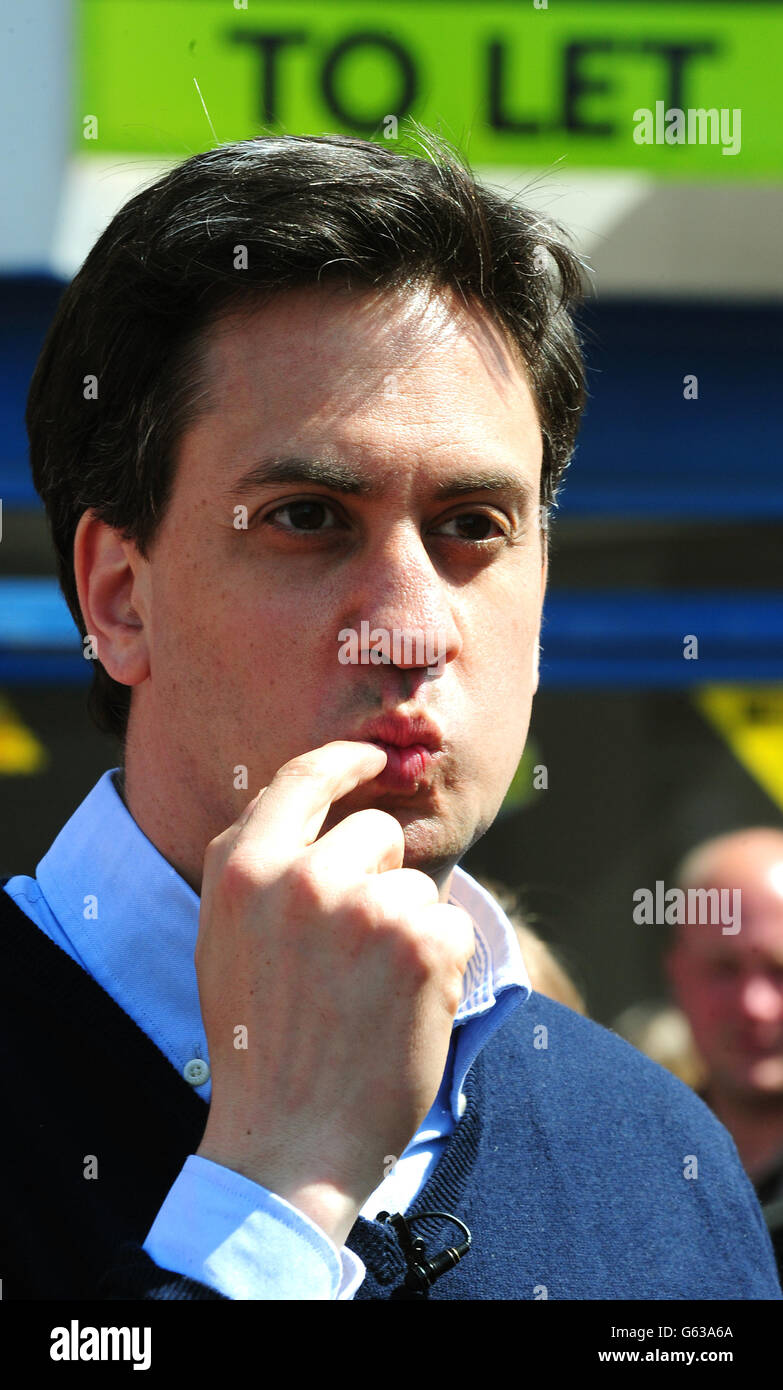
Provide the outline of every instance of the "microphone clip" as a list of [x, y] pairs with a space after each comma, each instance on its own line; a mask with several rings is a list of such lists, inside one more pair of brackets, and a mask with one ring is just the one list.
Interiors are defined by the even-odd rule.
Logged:
[[[403, 1289], [408, 1291], [397, 1296], [425, 1298], [429, 1289], [436, 1279], [456, 1265], [470, 1249], [472, 1241], [471, 1233], [465, 1224], [453, 1215], [440, 1211], [428, 1211], [407, 1218], [400, 1213], [393, 1214], [383, 1211], [377, 1214], [376, 1220], [394, 1227], [408, 1267]], [[434, 1217], [444, 1219], [458, 1226], [464, 1234], [465, 1239], [455, 1246], [449, 1247], [431, 1259], [427, 1258], [423, 1239], [412, 1234], [410, 1227], [420, 1221]]]

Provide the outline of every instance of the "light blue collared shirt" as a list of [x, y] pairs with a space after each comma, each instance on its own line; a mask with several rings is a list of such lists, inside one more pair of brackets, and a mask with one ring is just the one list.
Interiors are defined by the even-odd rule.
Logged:
[[[17, 874], [4, 885], [5, 891], [40, 929], [91, 975], [148, 1036], [208, 1104], [211, 1096], [208, 1049], [200, 1012], [194, 956], [201, 899], [143, 833], [118, 793], [112, 769], [106, 771], [63, 827], [31, 877]], [[287, 1201], [232, 1170], [191, 1154], [166, 1197], [143, 1245], [158, 1266], [203, 1282], [231, 1299], [352, 1299], [364, 1277], [365, 1265], [350, 1249], [337, 1247], [315, 1223]], [[404, 1212], [428, 1178], [464, 1110], [463, 1083], [475, 1057], [511, 1011], [529, 998], [531, 987], [513, 927], [489, 893], [459, 867], [454, 868], [450, 900], [466, 908], [474, 923], [476, 949], [464, 975], [463, 990], [440, 1090], [422, 1126], [401, 1155], [361, 1209], [361, 1215], [373, 1220], [381, 1209]]]

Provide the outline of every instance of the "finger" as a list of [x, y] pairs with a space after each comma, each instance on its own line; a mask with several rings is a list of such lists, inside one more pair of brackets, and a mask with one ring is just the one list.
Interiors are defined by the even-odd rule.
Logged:
[[475, 951], [476, 943], [473, 921], [468, 912], [460, 906], [438, 902], [426, 908], [421, 921], [425, 929], [431, 931], [434, 936], [446, 937], [449, 951], [463, 973]]
[[386, 764], [386, 753], [376, 745], [357, 741], [335, 741], [291, 760], [280, 768], [269, 784], [255, 800], [241, 826], [234, 847], [261, 838], [274, 849], [296, 852], [316, 839], [333, 802], [380, 774]]
[[238, 819], [231, 828], [235, 832], [241, 829], [246, 823], [256, 806], [259, 800], [268, 788], [263, 786], [249, 802], [246, 806]]
[[404, 833], [398, 821], [391, 814], [375, 808], [367, 808], [349, 815], [313, 844], [307, 854], [313, 863], [323, 864], [350, 881], [358, 874], [380, 873], [401, 868], [405, 851]]
[[396, 913], [406, 914], [438, 903], [438, 888], [433, 879], [421, 871], [413, 869], [397, 868], [380, 874], [369, 881], [369, 890], [374, 900], [385, 914], [393, 918]]

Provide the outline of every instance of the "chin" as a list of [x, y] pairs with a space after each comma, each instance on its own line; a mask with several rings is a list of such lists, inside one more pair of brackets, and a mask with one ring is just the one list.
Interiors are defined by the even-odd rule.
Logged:
[[747, 1078], [747, 1083], [756, 1093], [763, 1093], [771, 1096], [778, 1095], [783, 1099], [783, 1060], [778, 1058], [760, 1063], [750, 1069]]
[[471, 841], [460, 835], [454, 827], [447, 826], [442, 819], [423, 816], [412, 809], [388, 808], [399, 822], [404, 832], [405, 846], [404, 867], [417, 869], [433, 877], [450, 870], [466, 851]]

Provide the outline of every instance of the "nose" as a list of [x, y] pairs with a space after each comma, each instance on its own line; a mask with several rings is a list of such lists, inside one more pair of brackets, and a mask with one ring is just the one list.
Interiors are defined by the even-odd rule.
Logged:
[[390, 529], [379, 545], [367, 548], [351, 599], [351, 612], [347, 624], [360, 633], [362, 649], [382, 647], [384, 662], [405, 669], [420, 667], [437, 668], [438, 674], [461, 650], [462, 640], [453, 609], [452, 595], [429, 554], [422, 538], [413, 525], [401, 524]]
[[744, 977], [740, 990], [740, 1007], [745, 1016], [760, 1022], [780, 1022], [783, 1018], [783, 990], [779, 985], [775, 985], [766, 975], [759, 971]]

